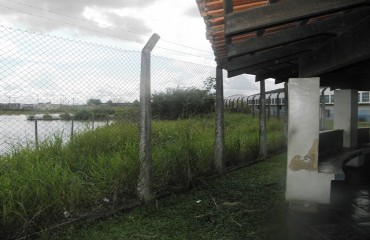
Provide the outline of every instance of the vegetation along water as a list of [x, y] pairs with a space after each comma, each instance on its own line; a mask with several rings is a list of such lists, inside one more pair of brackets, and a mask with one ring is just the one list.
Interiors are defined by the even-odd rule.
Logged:
[[[118, 121], [110, 125], [76, 135], [70, 142], [64, 143], [61, 137], [55, 136], [39, 144], [38, 148], [27, 147], [18, 149], [11, 155], [0, 157], [0, 217], [0, 236], [7, 238], [22, 236], [66, 220], [69, 217], [76, 217], [90, 211], [118, 206], [135, 197], [139, 166], [138, 157], [138, 124], [131, 121]], [[188, 182], [190, 169], [193, 177], [209, 174], [213, 171], [214, 145], [214, 114], [205, 114], [192, 118], [176, 120], [153, 120], [153, 151], [155, 190], [159, 191], [166, 187]], [[258, 119], [244, 114], [225, 114], [225, 137], [227, 165], [243, 163], [256, 159], [258, 155]], [[273, 151], [281, 148], [284, 142], [283, 123], [272, 117], [268, 122], [268, 142], [269, 150]]]

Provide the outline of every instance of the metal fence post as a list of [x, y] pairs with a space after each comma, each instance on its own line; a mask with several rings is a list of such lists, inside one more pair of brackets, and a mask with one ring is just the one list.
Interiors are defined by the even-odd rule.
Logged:
[[280, 98], [279, 97], [281, 92], [280, 91], [277, 95], [276, 102], [277, 113], [277, 117], [280, 121]]
[[326, 129], [326, 108], [325, 103], [326, 105], [325, 98], [325, 92], [327, 88], [323, 88], [325, 89], [322, 89], [321, 96], [321, 122], [320, 127], [322, 131]]
[[74, 121], [72, 118], [71, 123], [71, 134], [70, 139], [72, 140], [73, 139], [74, 131]]
[[148, 202], [154, 199], [154, 195], [152, 191], [152, 161], [151, 138], [151, 76], [150, 72], [151, 62], [151, 52], [161, 37], [157, 34], [153, 34], [147, 43], [144, 47], [141, 54], [141, 65], [140, 88], [140, 115], [139, 138], [139, 150], [140, 170], [137, 189], [139, 197], [146, 202]]
[[35, 120], [35, 140], [36, 148], [38, 148], [38, 122], [36, 118]]
[[259, 113], [260, 117], [259, 122], [259, 141], [260, 145], [259, 156], [260, 159], [265, 159], [267, 156], [266, 129], [266, 105], [265, 86], [265, 80], [263, 79], [259, 79], [256, 77], [260, 82], [260, 97], [259, 101], [260, 109]]
[[285, 82], [284, 85], [284, 99], [285, 113], [284, 126], [285, 142], [285, 146], [287, 146], [288, 142], [288, 119], [289, 113], [288, 115], [289, 110], [288, 99], [288, 93], [289, 91], [288, 86], [288, 82]]
[[218, 66], [216, 69], [216, 119], [215, 142], [215, 168], [217, 172], [221, 175], [224, 174], [225, 170], [224, 149], [224, 121], [223, 94], [223, 77], [222, 68]]

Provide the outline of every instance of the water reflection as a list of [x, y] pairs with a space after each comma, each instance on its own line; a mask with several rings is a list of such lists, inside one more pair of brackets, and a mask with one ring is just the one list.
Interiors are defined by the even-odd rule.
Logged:
[[[0, 115], [0, 154], [8, 153], [15, 147], [24, 146], [28, 144], [34, 144], [35, 140], [35, 121], [28, 121], [26, 115]], [[62, 137], [63, 141], [67, 141], [70, 139], [72, 128], [72, 121], [53, 120], [55, 121], [37, 121], [38, 137], [39, 141], [42, 141], [54, 136]], [[95, 122], [95, 123], [84, 121], [74, 121], [73, 128], [74, 134], [78, 133], [95, 128], [106, 125], [108, 122]]]

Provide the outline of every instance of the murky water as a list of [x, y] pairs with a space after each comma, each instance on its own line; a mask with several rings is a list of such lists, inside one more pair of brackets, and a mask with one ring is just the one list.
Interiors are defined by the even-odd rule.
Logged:
[[[0, 154], [2, 154], [10, 152], [12, 148], [19, 146], [24, 146], [27, 144], [34, 144], [35, 140], [35, 121], [28, 121], [26, 115], [0, 115]], [[72, 121], [63, 121], [59, 120], [49, 121], [43, 121], [39, 120], [37, 123], [37, 130], [38, 140], [42, 141], [49, 138], [54, 136], [58, 136], [62, 137], [64, 141], [68, 141], [70, 138], [72, 130]], [[93, 129], [107, 124], [107, 122], [95, 122], [95, 123], [83, 121], [74, 121], [73, 126], [73, 130], [74, 134]]]

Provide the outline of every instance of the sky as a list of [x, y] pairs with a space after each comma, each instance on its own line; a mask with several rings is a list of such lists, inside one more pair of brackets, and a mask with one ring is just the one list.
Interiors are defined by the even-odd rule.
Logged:
[[[194, 86], [199, 87], [207, 76], [213, 76], [215, 64], [211, 46], [205, 36], [205, 24], [198, 11], [195, 0], [45, 0], [0, 0], [0, 23], [3, 27], [0, 37], [1, 56], [6, 65], [0, 66], [0, 101], [19, 102], [22, 98], [24, 102], [39, 102], [82, 103], [88, 98], [100, 98], [104, 101], [115, 99], [119, 101], [132, 101], [137, 98], [138, 87], [137, 82], [139, 77], [138, 72], [127, 73], [127, 68], [135, 66], [139, 70], [139, 57], [134, 53], [125, 52], [121, 55], [132, 57], [125, 60], [114, 54], [121, 49], [139, 52], [152, 34], [157, 33], [162, 37], [153, 51], [153, 55], [157, 56], [153, 74], [159, 85], [152, 91], [162, 91], [170, 87], [185, 87]], [[254, 83], [254, 76], [244, 75], [227, 80], [225, 71], [224, 89], [226, 97], [235, 94], [252, 94], [258, 92], [258, 83]], [[120, 67], [128, 65], [124, 70], [107, 73], [106, 67], [112, 69], [112, 58], [122, 63]], [[277, 88], [272, 81], [266, 81], [266, 90]], [[114, 82], [123, 77], [126, 82], [123, 88]], [[7, 28], [26, 30], [14, 34]], [[64, 39], [73, 39], [74, 43], [51, 37], [42, 36], [54, 36]], [[80, 44], [75, 41], [80, 41], [97, 44]], [[72, 82], [68, 87], [64, 86], [67, 81]], [[108, 47], [100, 47], [101, 45], [113, 47], [114, 51]], [[39, 35], [28, 34], [34, 32], [43, 34]], [[66, 45], [72, 50], [65, 50]], [[93, 69], [90, 73], [85, 69]], [[111, 66], [104, 66], [109, 62]], [[86, 61], [80, 56], [85, 56]]]

